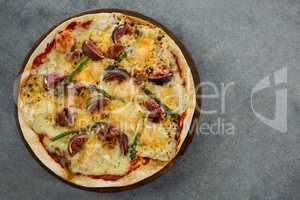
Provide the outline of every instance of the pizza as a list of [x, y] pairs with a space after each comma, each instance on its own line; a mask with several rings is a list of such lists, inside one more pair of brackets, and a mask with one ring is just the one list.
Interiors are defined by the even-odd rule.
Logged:
[[195, 88], [190, 68], [181, 50], [171, 37], [159, 26], [149, 21], [123, 13], [115, 12], [86, 14], [72, 18], [60, 24], [47, 34], [32, 52], [27, 61], [20, 80], [18, 98], [18, 118], [24, 139], [38, 159], [49, 169], [64, 180], [80, 186], [98, 188], [119, 187], [131, 185], [147, 178], [160, 171], [175, 158], [187, 136], [192, 120], [196, 104]]

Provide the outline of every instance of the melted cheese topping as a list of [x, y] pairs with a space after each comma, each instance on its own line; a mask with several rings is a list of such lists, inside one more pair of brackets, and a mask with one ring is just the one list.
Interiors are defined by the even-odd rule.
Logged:
[[57, 109], [55, 105], [51, 100], [50, 102], [50, 98], [45, 98], [34, 104], [25, 106], [24, 113], [27, 113], [28, 118], [26, 118], [31, 126], [35, 132], [40, 133], [46, 134], [50, 137], [53, 137], [63, 132], [69, 130], [65, 128], [58, 126], [55, 125], [54, 117], [53, 117]]
[[120, 175], [124, 175], [129, 170], [130, 162], [129, 158], [121, 155], [120, 151], [118, 146], [112, 145], [105, 143], [101, 142], [95, 137], [90, 137], [83, 147], [81, 151], [71, 158], [71, 162], [70, 166], [71, 170], [75, 173], [79, 173], [89, 175], [96, 175], [101, 174], [105, 175], [107, 174]]
[[162, 124], [156, 124], [148, 122], [145, 127], [141, 135], [137, 150], [138, 150], [138, 154], [143, 157], [148, 157], [164, 161], [167, 161], [174, 157], [176, 152], [176, 142], [174, 139], [174, 129], [172, 132], [167, 130]]
[[[93, 92], [67, 93], [67, 96], [61, 96], [52, 88], [45, 89], [43, 77], [53, 73], [69, 75], [77, 68], [73, 61], [67, 59], [67, 52], [63, 52], [54, 48], [47, 55], [47, 61], [31, 71], [31, 76], [22, 85], [21, 98], [23, 102], [23, 114], [27, 122], [37, 134], [46, 134], [49, 139], [66, 131], [75, 130], [88, 127], [96, 122], [103, 121], [112, 124], [128, 136], [129, 146], [133, 145], [135, 140], [139, 135], [136, 145], [137, 156], [150, 158], [165, 161], [171, 160], [176, 155], [176, 124], [168, 117], [159, 123], [152, 123], [147, 118], [150, 112], [143, 107], [143, 102], [149, 98], [134, 81], [133, 77], [121, 82], [114, 81], [108, 82], [103, 81], [106, 67], [117, 62], [113, 59], [107, 58], [97, 61], [90, 61], [74, 78], [74, 82], [81, 82], [87, 86], [93, 85], [105, 90], [108, 94], [118, 98], [110, 101], [106, 107], [94, 113], [89, 112], [87, 108], [90, 98], [100, 94]], [[142, 70], [150, 66], [157, 71], [162, 65], [174, 72], [174, 76], [170, 82], [162, 86], [149, 83], [145, 85], [160, 98], [162, 102], [171, 109], [179, 113], [184, 112], [187, 106], [186, 90], [179, 77], [175, 60], [171, 53], [172, 48], [169, 44], [171, 39], [160, 29], [146, 23], [139, 22], [134, 27], [135, 32], [121, 37], [120, 42], [124, 47], [126, 57], [116, 63], [133, 76], [133, 71], [137, 69]], [[68, 152], [68, 145], [72, 134], [56, 141], [47, 140], [45, 144], [50, 151], [58, 151], [60, 155], [66, 155], [71, 172], [87, 175], [123, 175], [128, 172], [130, 165], [130, 154], [122, 155], [118, 145], [100, 140], [94, 133], [88, 133], [88, 139], [78, 153], [71, 157]], [[72, 48], [81, 50], [83, 42], [91, 39], [104, 54], [113, 45], [112, 32], [118, 25], [124, 23], [128, 18], [106, 13], [92, 18], [92, 22], [88, 28], [78, 27], [71, 31], [67, 42], [74, 43]], [[56, 113], [64, 107], [73, 108], [75, 119], [73, 127], [62, 127], [55, 122]]]

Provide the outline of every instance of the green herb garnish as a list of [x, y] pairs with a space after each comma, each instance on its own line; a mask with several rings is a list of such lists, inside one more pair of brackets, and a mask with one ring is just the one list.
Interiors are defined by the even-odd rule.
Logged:
[[127, 56], [127, 52], [124, 51], [121, 55], [116, 58], [117, 63], [119, 63], [124, 59], [126, 59], [128, 55]]
[[74, 130], [63, 132], [49, 139], [52, 141], [55, 141], [60, 139], [66, 136], [74, 134], [78, 134], [80, 132], [84, 132], [88, 130], [91, 130], [91, 128], [97, 125], [102, 125], [106, 123], [104, 122], [96, 122], [83, 128], [77, 129], [79, 130]]
[[64, 94], [65, 94], [66, 88], [66, 86], [74, 80], [75, 76], [81, 72], [88, 62], [90, 58], [84, 57], [79, 63], [74, 71], [69, 75], [58, 85], [57, 86], [56, 90], [57, 94], [61, 95]]
[[49, 140], [54, 141], [55, 141], [60, 139], [66, 136], [73, 134], [78, 134], [79, 131], [73, 131], [75, 130], [71, 131], [67, 131], [59, 134], [54, 137], [53, 137]]
[[132, 144], [130, 145], [129, 150], [129, 155], [131, 160], [134, 160], [136, 156], [137, 151], [136, 149], [139, 138], [139, 134], [136, 134], [135, 138], [134, 139]]
[[63, 82], [64, 85], [65, 83], [65, 85], [70, 83], [71, 82], [72, 82], [76, 75], [80, 73], [84, 68], [87, 64], [89, 60], [89, 58], [85, 57], [81, 59], [81, 60], [74, 71], [68, 76], [67, 77]]

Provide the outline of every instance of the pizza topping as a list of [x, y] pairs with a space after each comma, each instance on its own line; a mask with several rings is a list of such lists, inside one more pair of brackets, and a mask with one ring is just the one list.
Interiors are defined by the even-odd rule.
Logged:
[[48, 43], [44, 51], [45, 52], [40, 53], [39, 55], [35, 57], [32, 63], [32, 68], [34, 68], [44, 63], [48, 60], [47, 57], [47, 56], [51, 50], [52, 50], [55, 45], [55, 40], [53, 40], [49, 43]]
[[175, 121], [177, 125], [177, 129], [176, 133], [175, 138], [178, 144], [180, 138], [180, 134], [183, 127], [184, 120], [187, 114], [186, 112], [183, 112]]
[[83, 58], [82, 58], [78, 65], [77, 65], [75, 69], [71, 74], [67, 76], [63, 82], [64, 85], [66, 85], [70, 83], [74, 80], [75, 76], [81, 72], [87, 64], [89, 60], [89, 59], [85, 57]]
[[84, 42], [82, 46], [82, 50], [84, 55], [85, 55], [91, 59], [95, 61], [99, 60], [103, 58], [104, 58], [104, 56], [100, 49], [99, 49], [95, 43], [96, 42], [90, 41], [92, 40], [88, 40]]
[[149, 99], [144, 102], [144, 106], [150, 111], [156, 110], [156, 109], [160, 108], [160, 106], [156, 101], [152, 99]]
[[162, 102], [152, 91], [147, 88], [144, 87], [143, 90], [145, 94], [154, 100], [162, 107], [165, 113], [173, 118], [176, 118], [174, 119], [178, 118], [179, 114], [175, 112]]
[[110, 65], [112, 66], [110, 66], [105, 69], [106, 73], [103, 78], [103, 80], [107, 82], [117, 80], [119, 82], [121, 82], [129, 78], [130, 75], [129, 74], [125, 69], [120, 68], [116, 66]]
[[99, 122], [95, 124], [91, 127], [91, 129], [92, 131], [97, 134], [99, 139], [105, 141], [115, 141], [115, 138], [118, 143], [122, 154], [125, 155], [126, 155], [129, 147], [128, 144], [128, 136], [124, 133], [122, 132], [114, 126], [110, 124], [103, 122]]
[[67, 53], [66, 56], [66, 60], [70, 61], [74, 61], [75, 62], [79, 61], [82, 56], [82, 52], [78, 49], [73, 49]]
[[[180, 141], [180, 133], [183, 127], [185, 115], [180, 115], [170, 108], [177, 107], [181, 110], [186, 108], [186, 104], [182, 104], [174, 98], [165, 98], [179, 93], [169, 83], [174, 77], [183, 79], [182, 74], [185, 68], [180, 69], [181, 55], [172, 54], [174, 49], [169, 37], [164, 37], [165, 33], [157, 27], [125, 18], [112, 17], [104, 22], [97, 18], [95, 23], [91, 23], [94, 18], [92, 15], [87, 22], [77, 20], [72, 22], [63, 30], [58, 32], [42, 53], [34, 58], [31, 69], [38, 65], [43, 64], [38, 71], [38, 78], [33, 82], [26, 81], [22, 94], [25, 103], [42, 101], [53, 103], [53, 109], [43, 117], [43, 122], [38, 122], [38, 115], [32, 117], [34, 124], [39, 124], [38, 128], [34, 129], [37, 133], [44, 133], [49, 136], [44, 148], [64, 157], [63, 166], [73, 174], [108, 180], [117, 180], [125, 176], [142, 164], [132, 165], [131, 162], [146, 158], [159, 160], [163, 162], [171, 160], [176, 154], [176, 142]], [[36, 110], [40, 112], [47, 104], [41, 104]], [[137, 104], [143, 99], [143, 111]], [[150, 126], [140, 127], [141, 118], [143, 122]], [[40, 93], [36, 101], [32, 100], [36, 93]], [[70, 103], [70, 107], [62, 107], [63, 103]], [[134, 94], [129, 94], [128, 90], [133, 87]], [[51, 96], [53, 91], [48, 89], [53, 89], [55, 96]], [[136, 95], [138, 102], [133, 101]], [[53, 156], [54, 160], [62, 161]], [[156, 94], [150, 90], [160, 92]], [[126, 109], [117, 110], [126, 106]], [[132, 76], [133, 80], [128, 81]], [[182, 67], [186, 64], [182, 62]], [[149, 89], [145, 88], [149, 84]], [[183, 99], [187, 96], [183, 94]]]
[[111, 95], [106, 91], [104, 89], [98, 88], [98, 87], [94, 85], [91, 85], [89, 86], [90, 90], [95, 91], [101, 94], [105, 97], [111, 100], [118, 100], [122, 102], [125, 102], [123, 99], [116, 96]]
[[50, 150], [47, 146], [45, 142], [45, 140], [48, 140], [48, 136], [46, 134], [42, 133], [43, 134], [38, 134], [39, 140], [42, 144], [46, 150], [46, 151], [51, 158], [56, 162], [62, 166], [60, 167], [66, 168], [67, 170], [69, 163], [65, 156], [64, 152], [61, 153], [56, 151]]
[[139, 134], [137, 134], [134, 138], [133, 142], [132, 143], [129, 148], [129, 155], [131, 160], [134, 160], [136, 157], [137, 150], [136, 149], [139, 138]]
[[94, 97], [90, 99], [88, 104], [87, 109], [90, 113], [94, 113], [100, 110], [103, 110], [104, 107], [108, 105], [109, 101], [107, 98], [101, 96], [98, 96]]
[[75, 44], [75, 40], [72, 35], [71, 31], [67, 30], [64, 30], [57, 34], [55, 38], [55, 49], [60, 52], [63, 53], [64, 53], [70, 50]]
[[180, 76], [182, 80], [182, 84], [185, 85], [185, 80], [183, 72], [183, 70], [179, 61], [179, 59], [175, 52], [172, 51], [171, 53], [176, 63], [178, 70]]
[[134, 79], [134, 83], [138, 85], [140, 85], [146, 80], [147, 76], [147, 74], [142, 70], [135, 70], [133, 75]]
[[129, 35], [133, 33], [132, 29], [128, 23], [124, 23], [124, 24], [117, 26], [113, 31], [112, 35], [112, 39], [114, 43], [119, 43], [120, 38], [124, 35], [129, 34]]
[[44, 77], [44, 83], [46, 87], [46, 88], [50, 89], [48, 88], [52, 88], [58, 85], [58, 83], [59, 83], [64, 80], [66, 76], [62, 74], [53, 73], [45, 76]]
[[120, 147], [121, 153], [124, 155], [126, 155], [128, 150], [128, 136], [125, 134], [121, 132], [117, 135], [117, 140]]
[[69, 85], [68, 86], [68, 92], [72, 93], [73, 94], [78, 95], [83, 88], [85, 88], [87, 87], [83, 84], [85, 83], [83, 83], [79, 81], [80, 82], [72, 83]]
[[169, 72], [165, 73], [156, 73], [150, 76], [149, 76], [148, 80], [153, 83], [158, 85], [162, 85], [170, 81], [173, 76], [173, 73]]
[[114, 139], [118, 134], [119, 132], [117, 128], [110, 124], [103, 122], [99, 122], [101, 123], [96, 123], [92, 128], [92, 129], [97, 134], [99, 139], [105, 141], [110, 141]]
[[144, 102], [144, 106], [150, 111], [150, 114], [148, 116], [149, 120], [152, 122], [156, 123], [162, 120], [164, 116], [164, 111], [162, 107], [161, 109], [161, 107], [154, 99], [150, 99]]
[[74, 124], [74, 120], [75, 120], [74, 116], [71, 112], [69, 108], [66, 107], [64, 108], [56, 114], [56, 119], [55, 119], [57, 124], [61, 126], [68, 127], [73, 126]]
[[71, 130], [73, 131], [67, 131], [59, 134], [54, 137], [51, 138], [51, 141], [55, 141], [60, 139], [66, 136], [79, 133], [79, 131], [75, 131]]
[[78, 24], [78, 22], [74, 21], [69, 24], [68, 25], [66, 28], [66, 30], [74, 30], [75, 28]]
[[89, 27], [92, 22], [92, 20], [88, 20], [88, 21], [83, 22], [80, 24], [82, 28], [86, 28], [85, 29], [89, 28]]
[[99, 123], [95, 123], [91, 128], [92, 131], [97, 134], [98, 138], [101, 140], [108, 141], [112, 139], [113, 137], [113, 136], [110, 131], [111, 127], [110, 125], [104, 122], [97, 122]]
[[109, 130], [110, 135], [115, 137], [119, 145], [121, 153], [124, 155], [126, 155], [129, 147], [128, 144], [128, 136], [124, 133], [115, 127], [116, 126], [110, 125]]
[[114, 46], [109, 47], [108, 51], [106, 53], [106, 57], [113, 59], [114, 59], [118, 58], [121, 54], [124, 48], [121, 44], [117, 43], [117, 44], [112, 45]]
[[79, 134], [72, 137], [69, 142], [68, 147], [68, 151], [71, 157], [72, 156], [73, 156], [80, 151], [80, 150], [83, 146], [83, 145], [86, 141], [88, 138], [88, 136], [86, 134], [82, 133], [83, 134]]
[[92, 22], [92, 20], [87, 20], [89, 21], [82, 22], [78, 21], [74, 21], [67, 25], [69, 26], [66, 27], [66, 31], [67, 30], [73, 31], [76, 27], [80, 27], [85, 29], [89, 28], [89, 27]]
[[128, 56], [126, 51], [122, 51], [122, 52], [119, 56], [115, 58], [116, 62], [118, 63], [122, 62], [122, 60], [127, 58], [127, 56]]
[[159, 109], [152, 110], [148, 116], [148, 118], [151, 122], [156, 123], [157, 123], [163, 119], [164, 115], [164, 110], [161, 108], [157, 108]]

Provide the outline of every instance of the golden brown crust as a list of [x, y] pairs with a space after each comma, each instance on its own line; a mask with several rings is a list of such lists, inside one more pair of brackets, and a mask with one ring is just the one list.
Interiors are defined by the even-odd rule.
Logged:
[[[26, 120], [23, 115], [22, 109], [22, 99], [18, 98], [18, 118], [23, 135], [25, 140], [39, 160], [48, 168], [58, 176], [70, 182], [80, 186], [96, 188], [115, 187], [127, 186], [138, 182], [146, 178], [151, 176], [164, 168], [169, 163], [154, 160], [150, 160], [148, 164], [140, 167], [119, 180], [113, 181], [107, 181], [100, 179], [95, 179], [90, 177], [77, 175], [70, 177], [68, 171], [60, 166], [60, 165], [51, 158], [39, 140], [38, 136], [30, 127], [26, 122]], [[172, 39], [171, 45], [176, 49], [172, 53], [177, 57], [176, 61], [182, 70], [182, 77], [185, 81], [185, 86], [189, 92], [188, 94], [189, 104], [186, 111], [187, 115], [184, 121], [183, 128], [180, 134], [180, 143], [178, 144], [177, 153], [178, 153], [188, 133], [192, 120], [196, 104], [196, 100], [194, 84], [190, 69], [180, 49]], [[49, 33], [42, 41], [33, 52], [29, 58], [21, 78], [20, 87], [30, 73], [32, 68], [34, 59], [53, 41], [55, 34], [64, 29], [70, 22], [80, 20], [85, 21], [91, 19], [95, 15], [100, 15], [98, 14], [88, 14], [86, 15], [70, 19], [64, 22]], [[140, 22], [144, 22], [141, 18], [137, 20]], [[132, 19], [137, 19], [134, 17], [129, 17]], [[148, 24], [151, 22], [145, 22]]]

